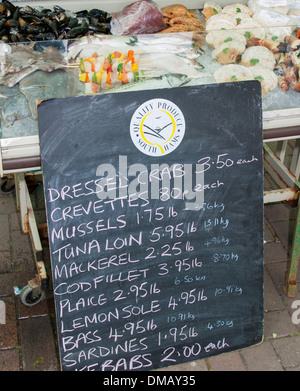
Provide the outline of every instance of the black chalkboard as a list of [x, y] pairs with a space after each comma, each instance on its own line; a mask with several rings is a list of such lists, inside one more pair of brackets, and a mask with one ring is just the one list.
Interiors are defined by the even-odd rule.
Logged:
[[42, 102], [38, 107], [41, 152], [61, 363], [63, 370], [94, 370], [98, 371], [151, 370], [211, 356], [260, 343], [263, 335], [263, 195], [261, 98], [259, 81], [221, 84], [55, 99]]

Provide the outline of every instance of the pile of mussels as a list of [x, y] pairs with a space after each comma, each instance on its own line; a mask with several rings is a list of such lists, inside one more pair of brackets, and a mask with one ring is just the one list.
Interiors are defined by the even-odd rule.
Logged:
[[7, 0], [0, 3], [0, 40], [7, 43], [69, 39], [77, 38], [95, 33], [110, 34], [110, 14], [102, 10], [97, 9], [93, 9], [89, 11], [85, 10], [73, 13], [56, 5], [53, 8], [53, 10], [42, 7], [34, 7], [26, 6], [22, 7], [16, 6]]

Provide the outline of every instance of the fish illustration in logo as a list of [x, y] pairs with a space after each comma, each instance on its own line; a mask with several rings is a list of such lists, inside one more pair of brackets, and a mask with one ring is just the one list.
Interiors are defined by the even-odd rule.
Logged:
[[141, 151], [149, 155], [157, 156], [161, 156], [171, 152], [179, 145], [183, 138], [185, 129], [185, 123], [183, 115], [177, 106], [171, 102], [161, 99], [153, 99], [153, 100], [146, 102], [136, 110], [131, 122], [131, 136], [134, 143]]

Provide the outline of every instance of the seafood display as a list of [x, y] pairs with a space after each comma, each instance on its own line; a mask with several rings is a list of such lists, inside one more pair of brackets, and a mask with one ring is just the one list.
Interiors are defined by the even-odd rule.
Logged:
[[[206, 2], [201, 10], [192, 10], [181, 4], [176, 4], [158, 9], [157, 4], [148, 15], [149, 25], [157, 29], [157, 33], [115, 35], [112, 21], [119, 15], [112, 15], [97, 9], [73, 13], [55, 5], [52, 10], [41, 7], [18, 7], [7, 1], [0, 2], [0, 137], [12, 137], [38, 134], [36, 101], [85, 94], [101, 94], [227, 82], [246, 80], [257, 80], [261, 83], [263, 100], [262, 105], [264, 110], [269, 110], [300, 107], [300, 82], [299, 78], [300, 58], [300, 29], [296, 27], [298, 19], [292, 19], [288, 10], [268, 9], [264, 8], [265, 0], [250, 0], [247, 4], [237, 3], [222, 7], [215, 2]], [[139, 0], [130, 6], [139, 10], [138, 17], [143, 17], [139, 7], [145, 0]], [[141, 19], [134, 19], [130, 26], [141, 25]], [[163, 24], [159, 24], [155, 19], [158, 15]], [[272, 24], [269, 17], [277, 15]], [[152, 6], [153, 1], [147, 0], [147, 4]]]
[[167, 33], [189, 31], [205, 31], [205, 24], [198, 10], [190, 10], [183, 5], [179, 4], [174, 4], [161, 9], [167, 27], [163, 30], [159, 32], [163, 33]]
[[[84, 93], [95, 93], [118, 88], [125, 84], [129, 84], [138, 83], [147, 78], [159, 78], [166, 74], [185, 74], [187, 78], [192, 78], [196, 79], [202, 77], [210, 75], [203, 71], [203, 67], [196, 60], [202, 53], [197, 45], [194, 45], [194, 32], [188, 32], [179, 34], [165, 34], [161, 35], [157, 34], [126, 37], [85, 37], [75, 42], [69, 47], [67, 60], [70, 67], [77, 66], [80, 81], [84, 84]], [[129, 45], [133, 49], [128, 49]]]
[[104, 56], [95, 52], [88, 58], [81, 57], [79, 68], [80, 68], [80, 73], [79, 80], [85, 84], [85, 92], [89, 93], [112, 88], [125, 84], [131, 83], [139, 80], [140, 74], [138, 62], [139, 62], [139, 56], [135, 54], [133, 50], [130, 49], [126, 54], [116, 51], [109, 53], [107, 57]]
[[166, 25], [164, 20], [163, 15], [156, 3], [151, 0], [140, 0], [126, 6], [123, 10], [111, 14], [111, 33], [114, 35], [127, 35], [146, 34], [150, 34], [158, 32], [166, 28]]
[[3, 138], [12, 137], [21, 137], [31, 135], [38, 134], [37, 114], [36, 101], [53, 98], [62, 98], [70, 95], [69, 86], [69, 75], [64, 70], [58, 70], [49, 74], [39, 70], [26, 76], [17, 84], [12, 88], [0, 84], [0, 106], [1, 128], [0, 132]]
[[[295, 19], [291, 19], [288, 15], [284, 15], [282, 8], [277, 14], [278, 9], [273, 7], [269, 9], [264, 8], [265, 3], [259, 4], [259, 0], [250, 0], [248, 5], [237, 3], [228, 5], [223, 8], [219, 5], [211, 2], [205, 3], [202, 12], [205, 17], [207, 34], [206, 39], [208, 45], [213, 49], [212, 56], [223, 68], [215, 70], [214, 79], [217, 82], [239, 81], [237, 80], [254, 79], [260, 81], [262, 88], [262, 96], [264, 97], [278, 86], [284, 93], [290, 89], [295, 92], [300, 92], [299, 68], [300, 58], [300, 41], [297, 35], [299, 31], [294, 35], [295, 27]], [[288, 8], [284, 12], [288, 14]]]
[[193, 32], [179, 35], [173, 34], [120, 37], [103, 35], [86, 36], [76, 40], [66, 40], [43, 42], [11, 44], [0, 43], [0, 113], [2, 138], [38, 134], [36, 101], [53, 98], [58, 98], [83, 94], [141, 90], [148, 89], [178, 87], [189, 82], [191, 78], [195, 79], [205, 75], [202, 68], [194, 61], [199, 55], [197, 46], [193, 47]]
[[2, 1], [0, 4], [0, 40], [7, 43], [61, 40], [79, 38], [88, 35], [101, 34], [126, 35], [149, 34], [160, 32], [203, 31], [205, 27], [199, 11], [195, 10], [188, 10], [185, 6], [178, 4], [160, 9], [154, 1], [150, 0], [139, 0], [127, 6], [122, 10], [111, 14], [101, 9], [82, 10], [77, 12], [72, 12], [63, 8], [58, 5], [54, 5], [52, 9], [46, 8], [41, 6], [37, 7], [27, 5], [25, 6], [18, 6], [9, 1]]
[[269, 69], [273, 70], [276, 62], [273, 54], [267, 47], [263, 46], [251, 46], [253, 47], [249, 47], [242, 53], [240, 64], [249, 67], [254, 66], [258, 64]]
[[2, 50], [6, 49], [5, 58], [4, 62], [1, 62], [0, 84], [10, 87], [12, 87], [28, 75], [38, 70], [41, 70], [45, 72], [51, 72], [57, 69], [65, 68], [66, 62], [64, 58], [61, 54], [54, 46], [49, 46], [42, 51], [33, 50], [33, 44], [28, 45], [22, 45], [14, 46], [2, 45]]
[[51, 10], [43, 7], [32, 7], [28, 5], [23, 7], [15, 5], [8, 1], [2, 1], [0, 4], [0, 40], [6, 43], [58, 40], [78, 38], [87, 34], [91, 35], [95, 33], [110, 34], [110, 23], [111, 17], [107, 12], [97, 9], [85, 10], [74, 13], [64, 9], [56, 5]]
[[26, 44], [10, 45], [2, 43], [0, 46], [0, 107], [1, 129], [2, 137], [22, 136], [34, 134], [38, 134], [37, 119], [36, 100], [58, 97], [64, 97], [69, 95], [70, 75], [65, 71], [66, 67], [66, 60], [64, 54], [66, 47], [66, 42], [61, 42], [59, 46], [38, 43], [34, 44]]

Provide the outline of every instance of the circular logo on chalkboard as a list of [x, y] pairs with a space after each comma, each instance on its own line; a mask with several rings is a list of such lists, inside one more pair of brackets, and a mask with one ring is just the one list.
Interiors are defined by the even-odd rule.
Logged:
[[172, 152], [178, 147], [183, 139], [185, 132], [185, 120], [183, 114], [176, 104], [166, 99], [160, 99], [158, 98], [147, 101], [137, 108], [137, 109], [132, 117], [130, 125], [130, 132], [133, 143], [140, 151], [147, 155], [154, 156], [163, 156]]

